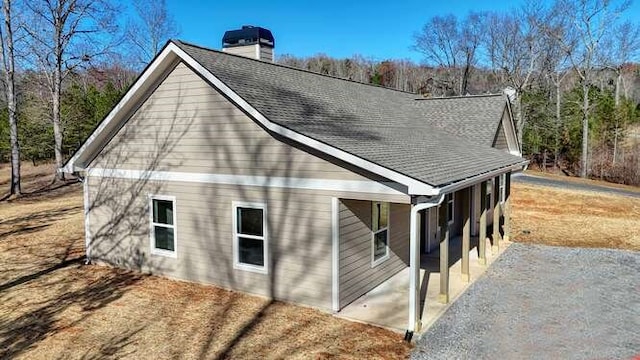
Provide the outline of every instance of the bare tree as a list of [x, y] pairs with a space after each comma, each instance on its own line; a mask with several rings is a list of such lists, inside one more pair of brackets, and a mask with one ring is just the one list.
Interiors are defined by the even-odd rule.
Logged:
[[[628, 21], [619, 25], [615, 30], [613, 34], [604, 45], [605, 53], [604, 60], [607, 64], [607, 68], [613, 70], [616, 76], [614, 95], [616, 109], [619, 113], [621, 102], [621, 97], [628, 98], [627, 86], [625, 85], [624, 72], [625, 66], [630, 62], [637, 59], [640, 52], [640, 27], [636, 24]], [[622, 129], [620, 122], [620, 114], [617, 113], [615, 119], [613, 154], [612, 164], [616, 164], [618, 155], [618, 144]]]
[[3, 12], [4, 22], [3, 26], [0, 30], [0, 55], [2, 62], [4, 73], [4, 85], [8, 111], [8, 118], [10, 129], [11, 163], [11, 168], [10, 195], [21, 195], [20, 162], [20, 148], [18, 138], [17, 109], [17, 104], [15, 86], [15, 61], [14, 40], [12, 0], [3, 0]]
[[[559, 43], [570, 44], [567, 39], [568, 31], [564, 23], [556, 24], [553, 28], [544, 16], [539, 18], [541, 34], [542, 55], [540, 61], [540, 70], [553, 85], [554, 89], [555, 101], [554, 152], [554, 167], [559, 169], [560, 145], [560, 140], [563, 122], [561, 117], [562, 101], [562, 86], [567, 76], [571, 73], [571, 69], [567, 54], [559, 45]], [[562, 41], [557, 41], [557, 39], [562, 39]]]
[[[46, 76], [46, 84], [50, 91], [52, 107], [52, 118], [55, 144], [54, 149], [55, 159], [57, 168], [61, 168], [63, 164], [62, 144], [63, 140], [63, 131], [60, 118], [60, 104], [63, 81], [73, 71], [84, 64], [102, 56], [114, 45], [112, 41], [113, 35], [117, 29], [115, 18], [116, 10], [108, 0], [34, 0], [26, 2], [32, 21], [25, 28], [29, 36], [30, 49], [32, 54], [32, 61]], [[57, 172], [57, 179], [63, 180], [65, 175], [61, 172]]]
[[564, 39], [556, 35], [555, 39], [566, 54], [572, 68], [582, 85], [582, 134], [581, 177], [587, 177], [589, 165], [588, 157], [589, 149], [589, 115], [590, 111], [589, 92], [592, 85], [595, 71], [598, 67], [602, 67], [602, 54], [601, 43], [606, 42], [606, 37], [611, 35], [610, 30], [614, 29], [621, 13], [628, 8], [630, 2], [626, 1], [615, 7], [610, 0], [556, 0], [553, 9], [553, 16], [552, 23], [563, 24], [568, 30], [568, 36]]
[[461, 22], [452, 14], [445, 16], [436, 16], [430, 19], [419, 33], [414, 34], [414, 49], [424, 54], [428, 64], [443, 67], [446, 71], [449, 78], [450, 86], [454, 94], [460, 94], [464, 95], [467, 91], [469, 78], [477, 60], [476, 54], [480, 43], [482, 30], [480, 25], [483, 14], [469, 13], [465, 19]]
[[137, 17], [128, 24], [127, 35], [128, 40], [133, 46], [133, 55], [137, 63], [143, 66], [149, 63], [156, 55], [167, 40], [180, 34], [179, 30], [172, 16], [167, 10], [165, 0], [133, 0], [133, 7]]
[[527, 2], [522, 9], [506, 13], [492, 13], [487, 15], [485, 25], [486, 29], [484, 43], [492, 70], [498, 79], [506, 86], [511, 86], [516, 92], [517, 134], [521, 144], [525, 124], [525, 120], [522, 109], [522, 97], [525, 90], [532, 83], [534, 74], [538, 67], [539, 60], [542, 53], [540, 30], [537, 19], [541, 16], [541, 7], [532, 2]]

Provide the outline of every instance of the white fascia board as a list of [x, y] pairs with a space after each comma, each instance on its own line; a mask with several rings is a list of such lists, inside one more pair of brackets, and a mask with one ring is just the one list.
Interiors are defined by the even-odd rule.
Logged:
[[521, 144], [519, 144], [514, 121], [513, 114], [509, 100], [507, 96], [506, 107], [505, 111], [507, 112], [508, 122], [504, 123], [504, 115], [501, 120], [506, 137], [508, 146], [510, 153], [518, 156], [522, 156], [521, 149]]
[[119, 124], [117, 120], [121, 120], [119, 116], [124, 110], [123, 109], [129, 106], [134, 102], [138, 100], [137, 98], [143, 95], [144, 89], [151, 82], [155, 81], [157, 75], [163, 72], [165, 67], [173, 61], [176, 55], [171, 46], [166, 46], [163, 50], [140, 76], [118, 103], [109, 113], [105, 119], [100, 124], [91, 134], [83, 144], [59, 171], [67, 173], [71, 173], [84, 170], [86, 164], [79, 163], [85, 153], [91, 148], [99, 145], [101, 138], [108, 134], [110, 129]]
[[434, 195], [438, 192], [434, 187], [412, 178], [376, 164], [334, 147], [301, 134], [280, 125], [273, 123], [265, 117], [252, 106], [194, 59], [176, 45], [172, 43], [167, 46], [167, 50], [174, 51], [180, 58], [197, 72], [205, 78], [216, 88], [223, 93], [237, 105], [249, 114], [263, 126], [273, 132], [280, 135], [325, 153], [353, 165], [407, 186], [409, 195]]
[[206, 183], [217, 184], [282, 188], [291, 188], [308, 190], [331, 191], [338, 191], [377, 194], [392, 195], [407, 195], [393, 187], [397, 187], [397, 183], [381, 183], [370, 180], [349, 180], [279, 177], [223, 174], [178, 172], [119, 169], [90, 168], [87, 172], [87, 176], [94, 177], [117, 178], [133, 180], [165, 181], [172, 182]]

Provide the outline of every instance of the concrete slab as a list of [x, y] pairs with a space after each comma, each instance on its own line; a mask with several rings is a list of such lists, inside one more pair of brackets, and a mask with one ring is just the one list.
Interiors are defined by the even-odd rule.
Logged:
[[[422, 308], [422, 328], [420, 332], [426, 331], [468, 287], [472, 283], [482, 275], [490, 264], [509, 246], [510, 242], [502, 241], [498, 255], [487, 252], [487, 265], [479, 265], [477, 247], [478, 241], [477, 237], [471, 239], [470, 264], [470, 275], [471, 279], [468, 283], [463, 277], [461, 270], [461, 236], [450, 240], [450, 300], [448, 304], [442, 304], [438, 299], [440, 282], [439, 259], [438, 251], [421, 255], [421, 269], [420, 273]], [[402, 332], [406, 330], [408, 322], [409, 292], [409, 268], [407, 267], [380, 285], [342, 309], [335, 315], [351, 320], [369, 323], [388, 328], [395, 331]], [[487, 249], [492, 248], [487, 242]]]

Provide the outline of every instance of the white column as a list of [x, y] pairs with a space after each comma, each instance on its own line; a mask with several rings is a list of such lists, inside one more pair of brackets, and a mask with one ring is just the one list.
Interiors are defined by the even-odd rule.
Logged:
[[409, 315], [408, 330], [414, 332], [419, 331], [421, 326], [419, 317], [420, 311], [420, 247], [418, 233], [418, 211], [413, 204], [410, 214], [410, 274]]

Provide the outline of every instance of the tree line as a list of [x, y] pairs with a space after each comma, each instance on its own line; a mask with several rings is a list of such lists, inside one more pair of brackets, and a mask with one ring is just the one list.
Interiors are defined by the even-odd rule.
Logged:
[[[177, 25], [167, 11], [165, 0], [132, 0], [130, 10], [119, 2], [108, 0], [2, 0], [2, 23], [0, 27], [0, 59], [4, 100], [4, 105], [0, 110], [0, 161], [10, 160], [11, 166], [10, 195], [21, 195], [20, 164], [25, 158], [34, 162], [45, 159], [55, 159], [56, 167], [60, 168], [65, 160], [84, 140], [99, 121], [110, 111], [126, 90], [138, 71], [155, 56], [165, 41], [178, 33]], [[56, 174], [56, 180], [64, 180], [64, 174], [60, 172]]]
[[[452, 14], [431, 17], [413, 35], [413, 49], [424, 56], [420, 64], [404, 59], [375, 60], [356, 55], [347, 59], [336, 59], [322, 54], [305, 58], [285, 54], [277, 59], [279, 63], [331, 75], [435, 97], [505, 92], [510, 95], [514, 105], [517, 131], [526, 156], [543, 168], [554, 167], [577, 175], [596, 177], [618, 182], [640, 184], [640, 146], [634, 136], [640, 137], [640, 66], [637, 61], [640, 50], [640, 31], [637, 22], [624, 21], [630, 3], [623, 1], [597, 0], [557, 0], [549, 5], [527, 0], [521, 7], [505, 12], [472, 12], [462, 16]], [[126, 91], [137, 74], [157, 53], [165, 42], [180, 33], [163, 0], [134, 0], [129, 10], [111, 0], [3, 0], [0, 30], [0, 57], [3, 100], [0, 110], [0, 162], [10, 161], [12, 170], [10, 193], [20, 195], [20, 162], [54, 159], [58, 168], [78, 148], [100, 120], [104, 118]], [[56, 179], [64, 180], [60, 172]]]

